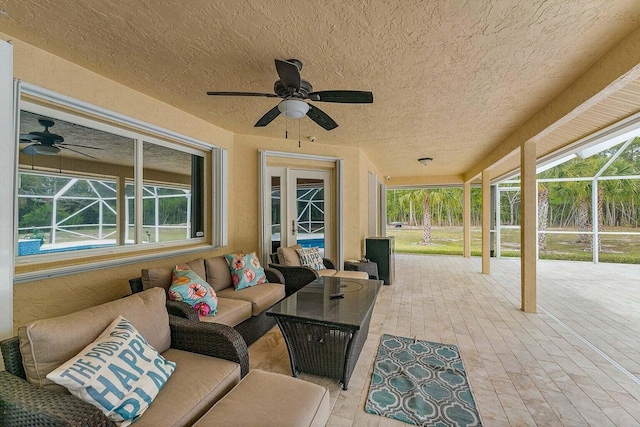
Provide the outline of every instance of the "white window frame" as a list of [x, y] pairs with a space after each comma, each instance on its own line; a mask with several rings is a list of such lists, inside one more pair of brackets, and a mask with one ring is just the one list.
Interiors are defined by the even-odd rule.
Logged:
[[[13, 83], [13, 48], [11, 44], [0, 40], [0, 140], [3, 144], [3, 154], [0, 158], [0, 180], [5, 184], [0, 187], [0, 199], [5, 200], [12, 200], [16, 195], [15, 176], [17, 172], [15, 167], [18, 155], [16, 133], [15, 129], [18, 85]], [[6, 243], [16, 240], [16, 227], [15, 208], [8, 203], [3, 203], [0, 209], [0, 268], [0, 339], [10, 338], [14, 333], [13, 328], [13, 306], [14, 246]], [[0, 355], [0, 369], [4, 369], [4, 364]]]
[[[27, 111], [133, 139], [136, 145], [140, 145], [142, 140], [192, 154], [202, 155], [209, 151], [211, 155], [212, 180], [209, 193], [204, 195], [205, 211], [210, 214], [211, 221], [207, 226], [210, 238], [206, 242], [204, 237], [148, 244], [136, 244], [105, 248], [18, 257], [14, 256], [14, 265], [18, 266], [95, 256], [103, 254], [121, 254], [131, 252], [139, 252], [143, 249], [153, 250], [153, 254], [134, 255], [126, 258], [115, 258], [98, 262], [87, 262], [76, 265], [25, 273], [15, 274], [14, 283], [23, 282], [93, 270], [113, 266], [140, 262], [146, 260], [214, 249], [225, 245], [228, 240], [227, 207], [227, 196], [228, 168], [227, 153], [225, 149], [198, 140], [85, 102], [68, 97], [29, 83], [17, 81], [16, 86], [20, 94], [17, 109]], [[14, 131], [16, 142], [19, 136], [19, 115], [16, 114]], [[14, 202], [16, 217], [13, 226], [17, 231], [17, 192], [14, 187]], [[15, 163], [15, 178], [17, 183], [18, 163], [16, 150]], [[91, 120], [88, 116], [95, 117], [114, 124]], [[17, 232], [14, 239], [14, 251], [17, 256]], [[68, 109], [79, 112], [79, 116], [62, 110]], [[135, 160], [137, 168], [142, 159], [139, 155]], [[32, 103], [22, 98], [26, 96], [37, 101]], [[55, 107], [41, 105], [38, 101], [44, 102]]]

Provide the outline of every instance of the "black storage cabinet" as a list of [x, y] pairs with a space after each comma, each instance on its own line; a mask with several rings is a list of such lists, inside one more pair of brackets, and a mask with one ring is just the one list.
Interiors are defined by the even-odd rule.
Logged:
[[378, 269], [379, 279], [384, 281], [385, 286], [393, 283], [395, 276], [395, 268], [394, 237], [372, 237], [370, 238], [366, 238], [366, 247], [365, 245], [366, 258], [377, 264]]

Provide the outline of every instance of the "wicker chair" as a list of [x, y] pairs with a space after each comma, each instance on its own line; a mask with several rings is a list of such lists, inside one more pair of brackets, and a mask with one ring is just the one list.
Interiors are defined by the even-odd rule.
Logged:
[[[115, 426], [98, 408], [71, 395], [44, 389], [27, 382], [22, 361], [18, 337], [14, 337], [0, 342], [0, 348], [4, 360], [6, 371], [0, 372], [0, 425], [8, 427], [13, 426], [48, 426]], [[218, 324], [193, 322], [170, 315], [169, 322], [171, 333], [171, 348], [192, 352], [233, 361], [240, 364], [242, 378], [249, 372], [249, 360], [247, 347], [242, 337], [232, 328]]]
[[[320, 277], [317, 271], [311, 268], [303, 266], [286, 266], [279, 263], [278, 253], [272, 253], [270, 256], [271, 262], [268, 267], [278, 270], [284, 278], [284, 282], [287, 296], [291, 295], [308, 284]], [[323, 263], [327, 269], [337, 270], [334, 261], [328, 258], [323, 258]]]

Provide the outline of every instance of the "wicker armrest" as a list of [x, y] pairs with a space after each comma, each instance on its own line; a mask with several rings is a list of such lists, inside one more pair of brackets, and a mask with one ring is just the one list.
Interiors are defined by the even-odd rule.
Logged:
[[326, 268], [329, 269], [338, 270], [334, 261], [328, 258], [323, 258], [323, 262]]
[[244, 377], [249, 371], [249, 358], [247, 344], [239, 333], [234, 329], [228, 326], [216, 323], [202, 322], [196, 322], [170, 315], [171, 341], [171, 347], [176, 349], [193, 352], [232, 361], [240, 364], [241, 370], [241, 376]]
[[115, 426], [98, 408], [69, 394], [48, 390], [33, 385], [3, 370], [0, 374], [0, 426], [66, 426], [70, 427], [93, 426]]
[[276, 269], [281, 272], [284, 277], [284, 282], [287, 296], [292, 294], [313, 281], [319, 277], [318, 273], [314, 270], [308, 267], [300, 266], [286, 266], [279, 264], [269, 264], [269, 267]]
[[199, 321], [199, 317], [196, 311], [190, 305], [182, 301], [178, 301], [166, 300], [166, 307], [169, 314], [186, 319], [193, 321]]
[[269, 283], [278, 283], [283, 284], [285, 283], [285, 279], [281, 272], [276, 269], [266, 267], [268, 268], [264, 268], [265, 274]]

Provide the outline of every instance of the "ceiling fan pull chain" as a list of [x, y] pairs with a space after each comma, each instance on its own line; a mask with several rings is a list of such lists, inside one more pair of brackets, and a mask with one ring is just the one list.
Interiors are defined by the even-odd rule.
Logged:
[[298, 147], [301, 148], [301, 144], [300, 131], [300, 120], [298, 121], [299, 127], [299, 134]]

